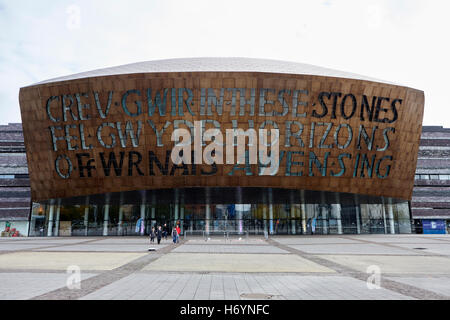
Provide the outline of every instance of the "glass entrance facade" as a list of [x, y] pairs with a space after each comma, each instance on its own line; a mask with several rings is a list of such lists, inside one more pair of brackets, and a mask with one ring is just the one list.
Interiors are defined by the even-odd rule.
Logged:
[[415, 232], [407, 201], [399, 203], [373, 204], [323, 204], [305, 203], [219, 204], [191, 204], [171, 203], [167, 204], [77, 205], [44, 204], [33, 208], [29, 232], [29, 236], [135, 236], [148, 234], [152, 226], [166, 225], [169, 229], [176, 224], [180, 226], [182, 234], [191, 235], [218, 234], [225, 232], [246, 235], [274, 235], [347, 234], [408, 233]]

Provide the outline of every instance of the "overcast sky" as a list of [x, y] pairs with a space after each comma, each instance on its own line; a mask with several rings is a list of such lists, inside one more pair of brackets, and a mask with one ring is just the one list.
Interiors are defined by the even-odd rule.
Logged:
[[0, 0], [0, 124], [21, 121], [18, 99], [19, 88], [43, 80], [104, 67], [149, 60], [185, 57], [244, 57], [265, 58], [307, 63], [368, 76], [423, 90], [426, 94], [424, 124], [450, 126], [449, 84], [450, 64], [450, 20], [449, 15], [450, 1], [428, 0], [367, 0], [253, 1], [237, 0], [174, 1], [168, 0], [121, 1], [117, 0], [53, 1]]

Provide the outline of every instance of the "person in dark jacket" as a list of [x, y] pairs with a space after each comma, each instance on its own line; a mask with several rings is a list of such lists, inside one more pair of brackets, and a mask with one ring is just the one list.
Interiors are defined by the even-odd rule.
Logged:
[[169, 233], [169, 229], [167, 225], [168, 224], [164, 224], [163, 229], [163, 236], [166, 241], [167, 239], [167, 237]]
[[153, 244], [154, 243], [155, 235], [156, 237], [155, 227], [152, 227], [150, 233], [150, 240]]
[[178, 234], [177, 231], [176, 227], [173, 227], [172, 232], [172, 237], [174, 245], [176, 243], [177, 243]]
[[158, 228], [156, 234], [157, 239], [157, 243], [160, 244], [162, 236], [163, 236], [163, 232], [160, 225], [159, 227], [158, 225]]

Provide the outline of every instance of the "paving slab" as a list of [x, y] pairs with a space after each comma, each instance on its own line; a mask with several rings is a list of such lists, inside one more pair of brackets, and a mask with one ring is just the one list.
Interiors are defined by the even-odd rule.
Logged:
[[365, 282], [350, 277], [340, 276], [269, 275], [249, 274], [186, 274], [160, 273], [150, 274], [137, 272], [81, 298], [83, 300], [125, 299], [172, 300], [180, 299], [187, 300], [244, 299], [263, 299], [267, 296], [274, 300], [345, 299], [368, 299], [372, 300], [389, 299], [411, 299], [411, 298], [384, 288], [369, 290]]
[[377, 243], [390, 243], [394, 244], [405, 243], [437, 243], [435, 244], [443, 243], [443, 240], [447, 240], [450, 241], [450, 236], [438, 237], [434, 235], [427, 235], [407, 234], [403, 235], [395, 234], [394, 235], [390, 234], [382, 235], [373, 234], [371, 235], [346, 235], [345, 238], [360, 241], [365, 241]]
[[68, 267], [74, 265], [79, 266], [81, 270], [111, 270], [149, 253], [123, 253], [83, 252], [15, 252], [6, 254], [0, 255], [0, 269], [43, 270], [67, 270]]
[[6, 238], [11, 240], [1, 241], [0, 240], [0, 245], [1, 245], [6, 242], [10, 243], [25, 244], [42, 244], [51, 245], [56, 244], [60, 245], [67, 244], [81, 243], [98, 240], [100, 238], [89, 238], [85, 237], [81, 238], [77, 237], [73, 238], [61, 238], [57, 237], [47, 238], [36, 238], [31, 237], [27, 238]]
[[[66, 286], [69, 274], [63, 273], [0, 273], [0, 300], [20, 300], [29, 299], [53, 290]], [[80, 276], [81, 280], [89, 279], [97, 274], [90, 273], [81, 273]]]
[[162, 249], [168, 245], [164, 245], [134, 244], [112, 244], [100, 245], [96, 243], [95, 244], [77, 245], [68, 245], [61, 247], [54, 247], [50, 248], [38, 249], [38, 251], [62, 251], [69, 252], [76, 251], [80, 252], [84, 251], [89, 252], [147, 252], [150, 247], [156, 250]]
[[387, 247], [382, 245], [374, 244], [361, 243], [357, 244], [342, 243], [340, 244], [332, 244], [310, 245], [287, 245], [293, 248], [307, 253], [316, 254], [333, 254], [337, 253], [342, 254], [370, 254], [377, 255], [381, 254], [390, 255], [411, 255], [420, 254], [420, 252], [413, 252], [409, 250], [400, 248], [391, 247]]
[[328, 236], [302, 236], [292, 237], [272, 237], [272, 239], [282, 244], [289, 245], [298, 245], [319, 244], [359, 244], [362, 242], [347, 238]]
[[184, 271], [207, 272], [288, 272], [328, 272], [335, 273], [331, 269], [321, 266], [313, 262], [295, 255], [289, 254], [277, 254], [275, 258], [272, 254], [218, 254], [196, 253], [169, 253], [156, 260], [143, 269], [149, 271]]
[[181, 246], [173, 250], [173, 252], [196, 253], [270, 253], [272, 254], [283, 253], [285, 254], [289, 252], [272, 246], [264, 245], [227, 245], [218, 244], [210, 245], [190, 244]]
[[447, 235], [435, 235], [434, 234], [433, 239], [435, 239], [443, 241], [450, 241], [450, 234], [445, 234]]
[[[94, 243], [99, 244], [107, 244], [118, 245], [125, 244], [123, 245], [138, 244], [150, 244], [150, 240], [147, 236], [145, 237], [131, 237], [133, 238], [120, 237], [104, 239], [99, 239]], [[168, 244], [172, 242], [168, 240], [167, 240], [162, 240], [161, 245], [164, 244]], [[157, 245], [156, 238], [154, 244]]]
[[397, 246], [415, 250], [417, 250], [418, 253], [423, 252], [432, 253], [430, 254], [446, 255], [450, 256], [450, 243], [445, 243], [442, 242], [438, 243], [402, 243], [396, 244]]
[[40, 248], [44, 248], [52, 244], [42, 244], [22, 243], [1, 243], [0, 246], [0, 252], [3, 251], [10, 252], [27, 250], [31, 250]]
[[265, 241], [263, 237], [249, 237], [247, 240], [245, 237], [240, 239], [238, 238], [234, 238], [234, 237], [227, 240], [224, 238], [210, 238], [212, 239], [205, 241], [206, 240], [202, 237], [196, 237], [194, 238], [188, 238], [185, 242], [185, 244], [190, 244], [213, 245], [221, 244], [232, 245], [267, 245], [269, 244]]
[[[85, 237], [69, 238], [65, 237], [14, 239], [0, 240], [0, 299], [166, 299], [200, 300], [205, 299], [327, 299], [445, 299], [449, 297], [450, 283], [450, 237], [445, 235], [358, 235], [316, 236], [276, 236], [267, 241], [262, 237], [231, 237], [227, 239], [213, 236], [208, 242], [202, 237], [191, 237], [175, 246], [169, 240], [151, 246], [161, 249], [154, 252], [146, 251], [150, 245], [148, 237]], [[93, 278], [84, 282], [84, 289], [75, 293], [65, 287], [67, 277], [66, 270], [69, 265], [78, 265], [81, 269], [83, 278], [96, 274]], [[371, 275], [366, 272], [369, 265], [378, 265], [382, 273], [382, 288], [373, 290], [367, 288], [366, 279]], [[11, 286], [15, 288], [15, 295], [9, 295]], [[421, 251], [415, 247], [426, 248]]]
[[374, 265], [379, 267], [382, 273], [391, 273], [406, 274], [410, 273], [417, 274], [443, 274], [450, 275], [450, 259], [446, 257], [432, 256], [404, 256], [382, 255], [322, 255], [320, 257], [364, 273], [366, 272], [368, 267]]
[[450, 277], [405, 277], [389, 277], [389, 279], [399, 282], [407, 284], [413, 286], [418, 287], [443, 295], [448, 296], [448, 299], [450, 299]]

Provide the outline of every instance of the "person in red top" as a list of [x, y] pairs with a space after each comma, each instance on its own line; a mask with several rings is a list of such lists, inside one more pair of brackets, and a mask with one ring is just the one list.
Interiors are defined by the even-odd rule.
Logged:
[[179, 226], [179, 225], [176, 226], [177, 236], [176, 240], [177, 244], [179, 241], [179, 237], [181, 230]]

